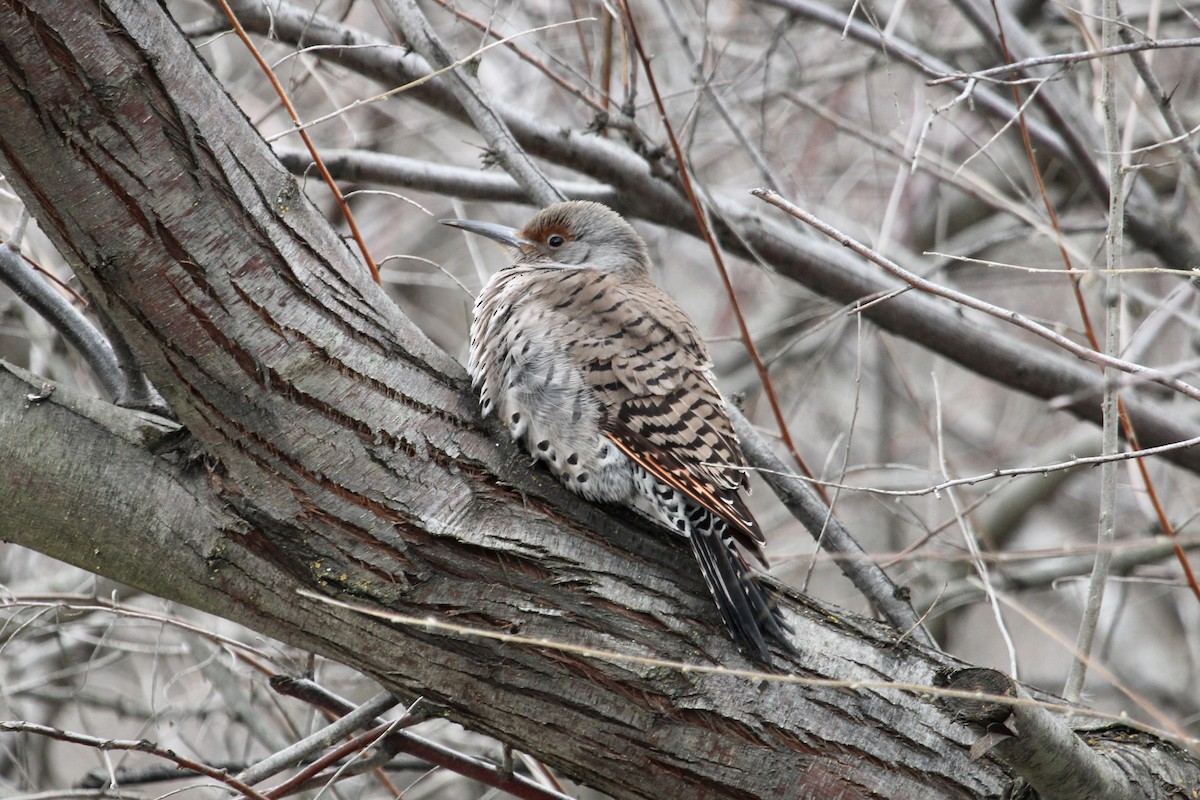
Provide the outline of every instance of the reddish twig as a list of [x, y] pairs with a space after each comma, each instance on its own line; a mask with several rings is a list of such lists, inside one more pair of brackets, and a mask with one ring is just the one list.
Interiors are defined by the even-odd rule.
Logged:
[[[602, 101], [595, 100], [584, 91], [556, 73], [547, 65], [537, 58], [527, 52], [514, 42], [504, 39], [490, 25], [479, 20], [457, 8], [446, 0], [435, 0], [439, 5], [459, 19], [471, 25], [491, 38], [504, 42], [504, 46], [520, 58], [534, 67], [558, 86], [598, 112], [603, 110], [608, 101], [608, 97], [602, 97]], [[587, 58], [586, 45], [583, 35], [582, 26], [574, 26], [580, 38], [580, 51], [586, 62]], [[589, 18], [583, 18], [572, 8], [572, 15], [578, 19], [583, 20]]]
[[380, 285], [381, 279], [378, 267], [371, 255], [358, 227], [354, 216], [345, 200], [343, 195], [319, 154], [314, 142], [303, 127], [299, 115], [278, 78], [249, 37], [226, 0], [217, 0], [228, 18], [236, 33], [258, 64], [271, 83], [295, 125], [317, 168], [333, 195], [345, 219], [375, 282]]
[[[694, 215], [717, 267], [736, 319], [743, 343], [759, 376], [784, 444], [805, 477], [811, 479], [815, 477], [799, 453], [792, 437], [767, 368], [759, 353], [739, 303], [719, 246], [691, 179], [684, 153], [668, 116], [650, 61], [643, 46], [627, 0], [621, 0], [621, 5], [632, 44], [640, 60], [661, 119], [674, 152], [682, 187], [692, 207]], [[819, 484], [812, 484], [827, 505], [830, 499]]]
[[[19, 249], [13, 248], [18, 256], [27, 263], [36, 271], [40, 273], [64, 292], [71, 296], [81, 307], [85, 308], [89, 307], [89, 303], [85, 297], [80, 294], [69, 285], [51, 272], [32, 259], [20, 252]], [[9, 244], [0, 239], [0, 245]]]
[[[1068, 251], [1055, 207], [1049, 195], [1036, 157], [1023, 106], [1019, 81], [1014, 81], [1011, 86], [1023, 147], [1049, 219], [1056, 235], [1056, 242], [1071, 285], [1086, 337], [1091, 348], [1099, 352], [1101, 348], [1080, 287], [1079, 273], [1074, 267]], [[1177, 537], [1177, 532], [1168, 517], [1144, 460], [1139, 458], [1135, 463], [1160, 527], [1174, 541]], [[1117, 399], [1118, 417], [1129, 446], [1135, 451], [1141, 449], [1135, 429], [1118, 390]], [[1190, 588], [1195, 596], [1200, 600], [1200, 585], [1183, 548], [1176, 542], [1175, 552]], [[1012, 63], [1014, 59], [1009, 48], [1001, 16], [993, 4], [999, 41], [1006, 62]], [[1014, 68], [1013, 75], [1019, 77], [1019, 71]]]
[[[398, 728], [419, 722], [419, 717], [390, 724], [390, 728], [382, 738], [381, 745], [395, 752], [402, 752], [507, 793], [522, 800], [571, 800], [567, 795], [539, 785], [529, 779], [477, 758], [461, 753]], [[340, 716], [350, 713], [356, 707], [310, 681], [291, 679], [272, 682], [272, 687], [281, 692], [304, 700], [326, 711]]]
[[147, 753], [172, 762], [182, 769], [191, 771], [210, 778], [256, 800], [270, 800], [248, 785], [227, 774], [224, 770], [216, 769], [199, 762], [182, 757], [171, 751], [146, 740], [105, 739], [24, 721], [2, 721], [0, 725], [0, 732], [26, 733], [42, 736], [56, 740], [94, 748], [103, 751], [133, 751]]
[[385, 722], [360, 735], [334, 747], [289, 778], [268, 791], [265, 795], [272, 800], [287, 796], [307, 786], [311, 782], [328, 784], [336, 775], [326, 776], [323, 780], [318, 777], [323, 770], [340, 760], [362, 751], [376, 743], [392, 728], [392, 723]]

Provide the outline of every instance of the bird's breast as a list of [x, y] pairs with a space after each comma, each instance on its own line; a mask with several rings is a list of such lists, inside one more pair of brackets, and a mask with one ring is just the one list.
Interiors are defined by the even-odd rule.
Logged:
[[589, 381], [589, 366], [579, 360], [579, 325], [560, 295], [573, 291], [564, 285], [561, 292], [549, 291], [540, 276], [509, 269], [493, 278], [481, 293], [474, 312], [468, 367], [485, 415], [495, 413], [515, 441], [519, 441], [533, 457], [542, 461], [571, 489], [593, 500], [623, 502], [634, 492], [628, 459], [601, 433], [602, 406]]

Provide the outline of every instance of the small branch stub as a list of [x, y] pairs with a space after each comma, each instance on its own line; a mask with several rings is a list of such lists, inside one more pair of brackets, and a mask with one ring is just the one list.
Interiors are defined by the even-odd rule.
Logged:
[[1062, 716], [1031, 702], [1006, 703], [990, 698], [998, 696], [1011, 697], [1018, 701], [1033, 701], [1023, 688], [1004, 673], [992, 669], [970, 668], [943, 674], [941, 686], [959, 691], [978, 691], [991, 697], [976, 700], [949, 696], [942, 701], [958, 719], [982, 735], [970, 748], [973, 760], [988, 755], [1002, 763], [1029, 785], [1041, 800], [1076, 800], [1080, 798], [1106, 798], [1110, 800], [1140, 800], [1151, 797], [1132, 784], [1113, 760], [1087, 744], [1067, 723]]

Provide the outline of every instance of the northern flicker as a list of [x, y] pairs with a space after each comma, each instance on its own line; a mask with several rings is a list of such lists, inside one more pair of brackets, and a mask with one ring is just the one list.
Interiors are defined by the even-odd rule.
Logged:
[[512, 249], [515, 263], [496, 274], [483, 288], [474, 307], [468, 368], [485, 416], [495, 413], [511, 435], [575, 492], [592, 501], [639, 505], [688, 538], [723, 620], [741, 648], [754, 659], [769, 664], [768, 637], [789, 649], [787, 626], [739, 552], [735, 541], [764, 563], [761, 530], [738, 492], [746, 486], [744, 457], [714, 379], [708, 351], [692, 319], [650, 278], [650, 262], [644, 241], [621, 216], [599, 203], [572, 201], [546, 207], [521, 229], [470, 220], [442, 220], [445, 224], [488, 237]]

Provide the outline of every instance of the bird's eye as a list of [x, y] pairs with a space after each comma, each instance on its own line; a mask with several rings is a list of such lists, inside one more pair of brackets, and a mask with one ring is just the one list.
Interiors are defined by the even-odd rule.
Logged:
[[565, 244], [565, 240], [563, 236], [556, 234], [552, 234], [547, 240], [547, 244], [552, 248], [558, 248]]

